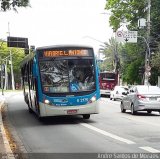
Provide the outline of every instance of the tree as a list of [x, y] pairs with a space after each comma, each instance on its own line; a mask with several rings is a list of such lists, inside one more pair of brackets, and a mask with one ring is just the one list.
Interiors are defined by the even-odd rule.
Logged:
[[[5, 59], [1, 61], [4, 63], [2, 64], [6, 64], [7, 61], [7, 66], [8, 78], [10, 79], [11, 77], [11, 70], [10, 70], [11, 68], [9, 63], [10, 59], [10, 51], [11, 49], [12, 56], [12, 60], [13, 68], [15, 83], [20, 83], [21, 79], [21, 77], [20, 66], [21, 62], [25, 56], [24, 50], [19, 48], [9, 48], [8, 49], [7, 44], [6, 42], [0, 41], [0, 44], [2, 44], [1, 48], [0, 46], [0, 51], [1, 59]], [[6, 62], [6, 58], [7, 56], [7, 60]], [[1, 43], [3, 42], [3, 44]], [[10, 81], [12, 80], [8, 80]], [[9, 85], [11, 85], [10, 83]]]
[[106, 5], [106, 9], [111, 11], [112, 14], [110, 18], [110, 24], [116, 31], [120, 26], [120, 21], [121, 23], [124, 19], [130, 22], [130, 28], [137, 28], [137, 25], [138, 19], [142, 17], [142, 18], [146, 17], [145, 8], [146, 4], [146, 0], [107, 0]]
[[5, 13], [5, 11], [13, 9], [13, 10], [17, 11], [17, 7], [28, 7], [29, 5], [29, 0], [0, 0], [1, 6], [1, 11], [4, 11]]
[[[138, 19], [143, 18], [147, 19], [147, 7], [148, 5], [147, 0], [107, 0], [106, 5], [106, 9], [110, 11], [112, 15], [110, 18], [110, 26], [112, 26], [113, 27], [115, 31], [120, 27], [120, 23], [124, 20], [126, 20], [130, 24], [127, 26], [129, 30], [137, 30], [139, 35], [143, 37], [144, 37], [148, 36], [146, 35], [147, 27], [142, 28], [144, 29], [139, 29], [137, 25]], [[151, 84], [155, 84], [155, 80], [157, 75], [159, 74], [157, 70], [159, 67], [158, 62], [159, 56], [157, 52], [159, 52], [158, 49], [158, 45], [160, 42], [160, 29], [159, 31], [160, 23], [160, 1], [158, 0], [152, 0], [151, 3], [151, 23], [150, 38], [149, 43], [151, 52], [153, 52], [156, 54], [151, 61], [152, 68], [151, 72], [151, 76], [150, 80]], [[141, 58], [141, 62], [140, 65], [144, 65], [145, 55], [145, 53], [147, 49], [146, 45], [142, 39], [138, 38], [138, 42], [137, 45], [131, 44], [129, 46], [125, 45], [124, 48], [127, 59], [131, 58], [132, 59], [129, 63], [125, 63], [123, 67], [126, 71], [124, 73], [126, 77], [128, 73], [131, 75], [127, 69], [134, 65], [135, 64], [133, 64], [137, 56], [137, 58]], [[133, 51], [133, 49], [139, 51]], [[135, 65], [135, 69], [138, 68]], [[124, 79], [128, 79], [130, 78], [126, 78]], [[127, 56], [130, 55], [130, 57]]]
[[116, 71], [119, 70], [120, 66], [119, 53], [121, 48], [121, 44], [118, 44], [115, 39], [116, 38], [111, 37], [113, 38], [109, 39], [109, 42], [105, 43], [104, 44], [103, 49], [102, 47], [103, 52], [102, 52], [105, 57], [103, 58], [105, 59], [103, 63], [102, 62], [101, 67], [103, 70], [114, 71], [112, 70]]
[[160, 76], [160, 43], [159, 43], [157, 51], [156, 51], [152, 57], [151, 61], [151, 65], [152, 69], [151, 70], [151, 74], [152, 76], [150, 78], [150, 82], [155, 85], [157, 85], [158, 81], [158, 78], [156, 77]]

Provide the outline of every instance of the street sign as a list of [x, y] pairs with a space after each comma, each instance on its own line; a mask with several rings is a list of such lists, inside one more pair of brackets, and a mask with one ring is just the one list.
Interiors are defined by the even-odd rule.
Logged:
[[16, 37], [9, 37], [11, 36], [7, 37], [7, 46], [10, 47], [26, 48], [28, 48], [28, 38]]
[[119, 42], [126, 42], [133, 43], [137, 43], [137, 31], [128, 31], [130, 30], [126, 31], [122, 31], [118, 30], [116, 32], [116, 40]]
[[116, 33], [116, 40], [119, 42], [124, 42], [124, 37], [123, 39], [124, 36], [124, 32], [119, 30], [117, 30]]

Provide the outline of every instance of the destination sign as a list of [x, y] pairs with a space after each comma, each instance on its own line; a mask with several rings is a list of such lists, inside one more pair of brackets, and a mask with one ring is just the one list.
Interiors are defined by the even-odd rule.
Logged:
[[88, 50], [80, 49], [74, 49], [72, 50], [48, 50], [44, 51], [43, 56], [46, 57], [50, 57], [65, 56], [89, 56], [89, 51]]

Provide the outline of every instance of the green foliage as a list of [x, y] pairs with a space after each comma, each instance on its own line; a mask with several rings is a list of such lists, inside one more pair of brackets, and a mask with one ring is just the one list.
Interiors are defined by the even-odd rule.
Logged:
[[111, 40], [110, 38], [108, 43], [104, 43], [104, 47], [100, 49], [104, 51], [100, 52], [104, 55], [104, 59], [105, 59], [103, 63], [100, 65], [100, 69], [104, 71], [111, 71], [119, 69], [120, 65], [119, 60], [119, 53], [121, 49], [122, 45], [116, 42], [115, 38], [112, 37]]
[[0, 47], [0, 55], [3, 62], [4, 63], [6, 64], [6, 58], [7, 60], [7, 71], [10, 75], [10, 63], [9, 65], [10, 57], [10, 52], [11, 50], [12, 58], [13, 69], [15, 80], [15, 82], [20, 82], [21, 75], [20, 70], [20, 66], [21, 62], [25, 56], [24, 51], [23, 49], [17, 48], [8, 48], [6, 42], [2, 43], [4, 42], [0, 41], [0, 44], [2, 44], [2, 47]]
[[142, 17], [144, 18], [145, 16], [145, 11], [144, 11], [146, 0], [114, 0], [107, 0], [106, 5], [106, 9], [111, 11], [112, 15], [110, 18], [110, 24], [116, 31], [119, 27], [121, 22], [125, 19], [129, 22], [131, 22], [131, 23], [130, 27], [135, 28], [137, 28], [137, 23], [138, 19]]
[[[106, 3], [106, 10], [108, 10], [111, 12], [110, 21], [110, 26], [112, 26], [115, 32], [120, 26], [120, 23], [125, 21], [130, 22], [128, 26], [127, 26], [129, 30], [137, 30], [139, 36], [146, 38], [147, 34], [147, 27], [146, 27], [139, 29], [137, 25], [138, 19], [143, 18], [147, 19], [147, 9], [148, 1], [146, 0], [107, 0]], [[120, 59], [121, 59], [121, 66], [122, 66], [121, 70], [125, 81], [129, 83], [139, 83], [139, 78], [137, 75], [136, 70], [139, 66], [137, 65], [144, 66], [145, 56], [147, 49], [148, 49], [144, 39], [139, 37], [138, 40], [137, 44], [125, 44], [123, 47]], [[160, 67], [160, 48], [159, 50], [158, 46], [160, 43], [160, 1], [158, 0], [152, 0], [151, 3], [151, 21], [150, 40], [149, 44], [151, 52], [151, 53], [154, 52], [156, 56], [152, 57], [151, 64], [152, 67], [150, 80], [151, 84], [156, 84], [157, 80], [157, 76], [160, 75], [159, 69]], [[135, 77], [134, 78], [133, 72], [135, 73]], [[132, 77], [133, 79], [130, 78]]]
[[152, 67], [157, 68], [155, 69], [159, 69], [160, 67], [160, 52], [158, 52], [152, 57], [151, 64], [152, 62]]
[[157, 50], [158, 51], [154, 53], [156, 54], [152, 55], [151, 64], [152, 69], [151, 70], [151, 75], [152, 73], [150, 80], [151, 83], [155, 85], [158, 83], [158, 78], [156, 77], [160, 76], [160, 43], [159, 46]]
[[123, 81], [129, 83], [127, 84], [141, 83], [142, 79], [141, 75], [139, 78], [138, 74], [138, 70], [139, 66], [144, 66], [144, 56], [142, 51], [140, 47], [138, 47], [138, 45], [132, 43], [128, 43], [124, 45], [123, 44], [123, 48], [121, 54], [121, 72], [123, 79]]
[[13, 10], [17, 11], [17, 7], [28, 7], [29, 5], [29, 0], [0, 0], [1, 6], [1, 11], [5, 11], [13, 9]]
[[138, 70], [140, 65], [141, 65], [141, 59], [138, 59], [136, 60], [131, 63], [127, 65], [125, 65], [123, 77], [123, 81], [128, 83], [129, 84], [136, 84], [134, 83], [138, 84], [141, 84], [141, 78], [138, 74]]

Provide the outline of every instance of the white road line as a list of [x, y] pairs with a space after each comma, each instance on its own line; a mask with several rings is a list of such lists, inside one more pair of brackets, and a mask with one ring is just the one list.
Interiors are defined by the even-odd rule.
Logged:
[[160, 153], [160, 151], [151, 147], [146, 147], [148, 146], [144, 147], [138, 147], [140, 148], [147, 151], [151, 153]]
[[97, 128], [88, 124], [84, 123], [81, 123], [81, 125], [95, 131], [108, 137], [110, 137], [116, 140], [118, 140], [125, 143], [130, 144], [134, 144], [136, 143], [132, 141], [118, 136], [105, 131]]

